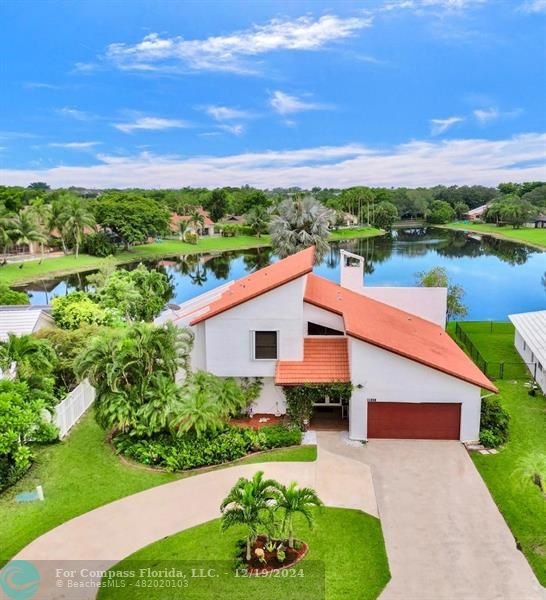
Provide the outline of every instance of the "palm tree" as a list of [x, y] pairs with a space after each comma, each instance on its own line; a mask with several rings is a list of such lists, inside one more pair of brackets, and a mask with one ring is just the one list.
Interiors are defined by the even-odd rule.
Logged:
[[185, 220], [179, 222], [179, 236], [181, 241], [183, 241], [185, 237], [185, 234], [188, 227], [188, 222], [189, 221]]
[[0, 368], [5, 372], [9, 371], [13, 363], [15, 363], [15, 373], [18, 378], [23, 379], [40, 378], [49, 375], [52, 371], [56, 362], [56, 355], [52, 346], [48, 340], [38, 339], [30, 335], [17, 336], [9, 332], [8, 339], [0, 343]]
[[204, 226], [205, 220], [203, 215], [200, 210], [196, 208], [191, 212], [190, 217], [188, 224], [193, 226], [196, 235], [199, 236], [199, 230]]
[[275, 251], [281, 258], [288, 256], [311, 246], [316, 246], [317, 261], [328, 249], [327, 239], [329, 234], [329, 227], [333, 220], [333, 212], [310, 196], [292, 200], [288, 199], [282, 202], [279, 207], [279, 214], [272, 218], [270, 229], [272, 244]]
[[314, 520], [312, 508], [321, 506], [322, 502], [312, 488], [297, 488], [297, 482], [292, 482], [288, 487], [281, 484], [277, 484], [276, 508], [281, 509], [283, 513], [282, 529], [288, 533], [288, 544], [290, 548], [294, 548], [294, 516], [298, 513], [302, 514], [305, 518], [310, 528], [314, 526]]
[[17, 245], [25, 245], [29, 246], [29, 251], [33, 242], [37, 242], [42, 243], [47, 241], [47, 237], [41, 232], [35, 218], [30, 211], [21, 210], [21, 211], [10, 219], [10, 227], [11, 235]]
[[45, 239], [40, 244], [42, 257], [44, 253], [44, 243], [50, 232], [49, 224], [51, 217], [51, 205], [45, 203], [42, 197], [37, 199], [33, 200], [28, 210], [34, 219], [39, 230], [43, 235]]
[[94, 216], [88, 209], [83, 200], [75, 196], [69, 195], [60, 216], [60, 220], [62, 224], [62, 229], [74, 242], [76, 259], [79, 253], [79, 248], [83, 240], [85, 227], [95, 227], [95, 220]]
[[546, 455], [539, 452], [532, 452], [519, 459], [519, 460], [513, 474], [518, 477], [523, 481], [531, 481], [544, 493], [546, 493]]
[[268, 226], [270, 220], [270, 216], [266, 208], [262, 206], [256, 206], [250, 210], [246, 216], [246, 224], [252, 228], [257, 238], [260, 238], [263, 233], [267, 232]]
[[56, 230], [60, 237], [64, 254], [68, 254], [68, 250], [64, 232], [63, 231], [63, 222], [62, 217], [65, 205], [65, 199], [69, 195], [65, 193], [51, 203], [48, 226], [50, 233], [54, 230]]
[[277, 483], [273, 480], [263, 479], [264, 471], [257, 471], [251, 480], [240, 478], [223, 501], [220, 508], [222, 513], [221, 526], [223, 531], [233, 526], [243, 525], [247, 529], [246, 542], [246, 560], [251, 561], [251, 546], [257, 535], [259, 527], [264, 523], [267, 514], [271, 509], [275, 500]]

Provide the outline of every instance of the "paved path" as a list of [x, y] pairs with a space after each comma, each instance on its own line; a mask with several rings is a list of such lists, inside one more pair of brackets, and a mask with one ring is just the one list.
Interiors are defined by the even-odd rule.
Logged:
[[337, 433], [319, 434], [319, 447], [339, 455], [364, 461], [372, 466], [372, 472], [392, 578], [379, 600], [545, 600], [546, 596], [522, 553], [517, 550], [513, 536], [493, 501], [484, 483], [463, 446], [457, 442], [375, 440], [362, 447], [348, 446]]
[[[280, 462], [236, 466], [194, 476], [147, 490], [106, 505], [67, 522], [38, 538], [20, 552], [15, 558], [30, 560], [39, 567], [43, 580], [36, 600], [51, 598], [57, 600], [64, 598], [94, 598], [94, 590], [64, 590], [56, 589], [54, 568], [64, 567], [71, 570], [75, 566], [64, 561], [94, 561], [84, 566], [96, 569], [106, 569], [148, 544], [188, 528], [218, 517], [220, 503], [239, 477], [251, 477], [257, 470], [263, 470], [266, 476], [287, 483], [296, 480], [300, 485], [313, 487], [326, 505], [359, 509], [374, 515], [378, 515], [370, 468], [365, 464], [350, 457], [340, 457], [322, 448], [316, 462]], [[83, 488], [74, 493], [86, 493]], [[44, 563], [34, 561], [49, 561]]]

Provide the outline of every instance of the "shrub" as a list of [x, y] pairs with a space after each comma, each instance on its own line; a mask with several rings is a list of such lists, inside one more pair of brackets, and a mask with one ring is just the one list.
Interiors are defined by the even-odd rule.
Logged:
[[192, 231], [189, 231], [185, 233], [184, 237], [184, 241], [189, 244], [196, 245], [198, 242], [199, 237], [197, 233]]
[[29, 298], [26, 292], [17, 291], [12, 289], [4, 283], [0, 283], [0, 305], [26, 305], [30, 303]]
[[74, 291], [65, 296], [56, 297], [52, 299], [53, 315], [54, 319], [57, 325], [64, 329], [78, 329], [82, 324], [111, 325], [116, 321], [117, 316], [115, 312], [103, 308], [93, 301], [89, 295], [82, 291]]
[[498, 398], [492, 397], [482, 397], [480, 427], [480, 441], [484, 446], [491, 447], [496, 447], [502, 445], [508, 440], [509, 434], [509, 422], [510, 416], [502, 406]]
[[129, 434], [120, 434], [112, 440], [116, 451], [146, 465], [162, 467], [170, 471], [183, 470], [225, 463], [241, 458], [250, 452], [298, 444], [301, 440], [301, 434], [298, 430], [282, 426], [265, 427], [257, 431], [250, 428], [226, 426], [220, 433], [215, 434], [210, 432], [197, 436], [191, 433], [183, 436], [173, 436], [169, 434], [162, 434], [151, 437], [136, 437]]
[[227, 224], [223, 225], [221, 230], [223, 238], [224, 237], [234, 237], [238, 235], [239, 231], [239, 226], [234, 224]]
[[119, 246], [113, 241], [109, 235], [104, 232], [99, 232], [93, 234], [87, 235], [84, 240], [82, 247], [82, 250], [88, 254], [99, 257], [114, 256], [119, 250]]
[[267, 449], [301, 444], [302, 432], [296, 427], [290, 427], [283, 425], [264, 426], [258, 431], [266, 437], [262, 444], [262, 448]]

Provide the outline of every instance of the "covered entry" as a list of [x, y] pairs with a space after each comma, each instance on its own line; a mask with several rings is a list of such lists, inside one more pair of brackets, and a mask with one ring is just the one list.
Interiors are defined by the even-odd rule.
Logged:
[[461, 404], [455, 403], [419, 403], [397, 402], [368, 402], [368, 438], [413, 439], [429, 439], [460, 440], [460, 431]]

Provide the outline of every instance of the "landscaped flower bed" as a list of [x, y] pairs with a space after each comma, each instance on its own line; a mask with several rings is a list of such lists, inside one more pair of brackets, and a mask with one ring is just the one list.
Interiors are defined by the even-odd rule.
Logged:
[[279, 541], [270, 541], [267, 536], [259, 535], [252, 546], [252, 556], [249, 562], [245, 560], [246, 544], [243, 540], [241, 545], [240, 560], [245, 565], [246, 573], [252, 575], [265, 575], [272, 572], [292, 567], [305, 557], [309, 549], [307, 543], [295, 540], [293, 549], [290, 547], [287, 540]]
[[262, 427], [259, 431], [244, 427], [227, 427], [219, 433], [206, 433], [200, 436], [189, 434], [178, 436], [163, 434], [141, 438], [127, 434], [121, 434], [113, 438], [113, 444], [117, 452], [142, 464], [159, 467], [171, 471], [184, 470], [230, 462], [243, 457], [250, 453], [275, 448], [297, 445], [301, 443], [301, 433], [298, 429], [282, 425]]

